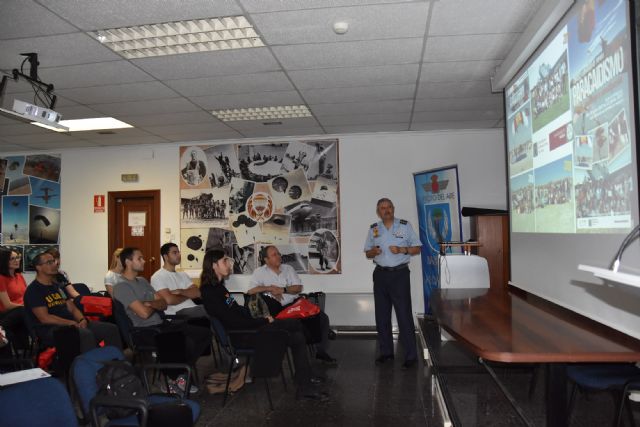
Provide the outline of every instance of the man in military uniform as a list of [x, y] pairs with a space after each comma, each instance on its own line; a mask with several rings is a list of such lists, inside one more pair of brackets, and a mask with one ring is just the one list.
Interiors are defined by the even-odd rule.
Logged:
[[410, 223], [394, 217], [394, 204], [387, 198], [382, 198], [377, 203], [377, 214], [381, 220], [370, 226], [364, 248], [367, 259], [372, 259], [376, 266], [373, 273], [376, 327], [380, 352], [375, 364], [381, 364], [394, 359], [391, 316], [392, 306], [395, 310], [400, 333], [399, 338], [405, 353], [402, 368], [407, 369], [415, 365], [417, 358], [417, 353], [412, 309], [410, 283], [410, 272], [408, 266], [411, 256], [419, 254], [421, 250], [421, 244]]

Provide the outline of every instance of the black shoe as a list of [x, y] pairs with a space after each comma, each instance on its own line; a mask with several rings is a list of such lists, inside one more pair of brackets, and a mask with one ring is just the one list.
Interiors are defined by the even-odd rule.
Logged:
[[310, 378], [310, 383], [314, 385], [324, 384], [326, 381], [325, 377], [315, 376]]
[[320, 392], [306, 389], [302, 391], [298, 390], [297, 397], [298, 400], [310, 400], [315, 401], [324, 402], [329, 400], [329, 394], [325, 392]]
[[375, 364], [378, 365], [383, 364], [388, 361], [392, 361], [394, 360], [394, 356], [392, 355], [382, 355], [375, 359]]
[[324, 352], [317, 352], [316, 355], [316, 359], [321, 361], [324, 364], [328, 366], [337, 366], [337, 363], [338, 364], [336, 359], [331, 357], [328, 353]]
[[402, 365], [401, 369], [403, 370], [407, 370], [415, 366], [416, 364], [416, 360], [406, 360]]
[[335, 340], [337, 337], [337, 332], [334, 330], [329, 330], [328, 335], [328, 339], [331, 340]]

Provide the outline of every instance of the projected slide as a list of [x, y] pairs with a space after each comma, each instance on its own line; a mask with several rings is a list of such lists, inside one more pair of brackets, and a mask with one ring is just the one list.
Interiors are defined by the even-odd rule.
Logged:
[[627, 2], [616, 0], [587, 0], [578, 2], [559, 27], [505, 90], [510, 199], [512, 232], [577, 233], [623, 233], [633, 226], [631, 196], [637, 189], [634, 138], [634, 117], [632, 93], [632, 59], [627, 20]]

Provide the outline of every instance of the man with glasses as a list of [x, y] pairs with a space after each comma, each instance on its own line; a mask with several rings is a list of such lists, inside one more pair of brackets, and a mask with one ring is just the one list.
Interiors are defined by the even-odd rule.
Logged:
[[36, 277], [27, 288], [24, 297], [28, 323], [33, 327], [37, 335], [46, 346], [54, 346], [53, 333], [58, 327], [73, 326], [77, 328], [80, 339], [80, 351], [84, 352], [96, 347], [99, 342], [103, 341], [107, 345], [112, 345], [122, 349], [122, 344], [118, 329], [115, 325], [96, 321], [89, 322], [64, 291], [54, 280], [58, 272], [58, 266], [52, 254], [44, 252], [37, 255], [33, 260], [33, 265], [36, 271]]
[[171, 315], [177, 315], [178, 317], [197, 318], [206, 318], [207, 314], [202, 305], [196, 305], [192, 299], [200, 298], [200, 291], [198, 287], [193, 284], [190, 278], [186, 273], [176, 271], [176, 266], [180, 265], [181, 261], [181, 254], [178, 246], [174, 243], [166, 243], [160, 248], [160, 252], [163, 262], [163, 267], [154, 273], [151, 278], [151, 285], [158, 295], [166, 302], [167, 306], [164, 314]]

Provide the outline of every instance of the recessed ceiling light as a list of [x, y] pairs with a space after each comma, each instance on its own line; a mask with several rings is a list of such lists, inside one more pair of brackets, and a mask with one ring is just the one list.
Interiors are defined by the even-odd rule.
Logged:
[[[66, 128], [68, 128], [68, 132], [89, 131], [96, 130], [111, 129], [132, 128], [133, 126], [111, 117], [103, 117], [99, 118], [93, 118], [70, 120], [61, 120], [59, 123]], [[31, 124], [36, 125], [60, 132], [65, 132], [65, 130], [61, 130], [49, 127], [48, 126], [35, 122]]]
[[312, 117], [309, 108], [305, 105], [296, 105], [294, 106], [280, 106], [262, 107], [248, 108], [213, 110], [212, 114], [222, 121], [226, 122], [231, 121], [256, 120], [285, 119]]
[[232, 16], [230, 17], [210, 18], [154, 24], [100, 30], [87, 33], [117, 53], [128, 59], [201, 52], [258, 47], [265, 46], [249, 21], [243, 16]]

